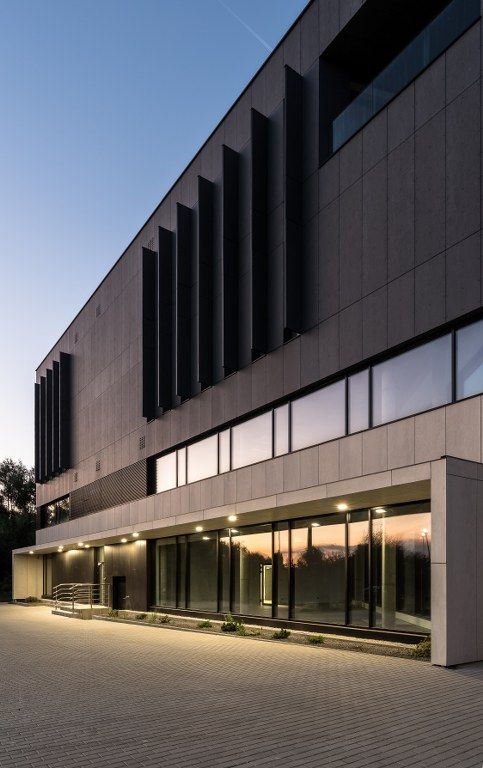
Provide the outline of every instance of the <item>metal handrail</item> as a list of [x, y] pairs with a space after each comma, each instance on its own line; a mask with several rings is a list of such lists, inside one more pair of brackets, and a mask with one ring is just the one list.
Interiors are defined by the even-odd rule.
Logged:
[[74, 613], [76, 604], [89, 605], [92, 610], [93, 604], [102, 605], [109, 605], [109, 584], [105, 583], [100, 584], [96, 583], [62, 583], [54, 586], [53, 591], [53, 596], [55, 603], [55, 609], [60, 602], [64, 608], [68, 606], [70, 610]]

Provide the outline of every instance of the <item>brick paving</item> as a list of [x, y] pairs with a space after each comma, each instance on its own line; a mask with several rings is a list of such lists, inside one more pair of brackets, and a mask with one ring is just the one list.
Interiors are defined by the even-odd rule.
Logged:
[[0, 768], [166, 767], [227, 768], [231, 766], [297, 768], [435, 767], [483, 768], [483, 663], [445, 671], [420, 662], [372, 656], [343, 651], [264, 642], [145, 626], [141, 627], [97, 621], [81, 621], [52, 616], [46, 607], [0, 606]]

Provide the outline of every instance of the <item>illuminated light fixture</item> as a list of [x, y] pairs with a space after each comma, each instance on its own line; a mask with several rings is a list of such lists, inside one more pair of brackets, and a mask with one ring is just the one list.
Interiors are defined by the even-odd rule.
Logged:
[[228, 521], [231, 522], [236, 522], [238, 518], [237, 517], [236, 515], [232, 515], [228, 516]]
[[63, 550], [63, 546], [59, 546], [58, 548], [58, 552], [62, 552]]
[[83, 548], [87, 549], [91, 547], [90, 546], [89, 544], [85, 544], [85, 547]]
[[196, 526], [195, 531], [197, 532], [201, 532], [203, 531], [203, 527], [201, 525], [197, 525], [199, 526]]
[[349, 507], [349, 506], [347, 503], [343, 502], [338, 504], [337, 505], [337, 510], [341, 512], [348, 511]]
[[136, 531], [132, 533], [132, 535], [134, 538], [138, 538], [139, 536], [139, 532]]
[[82, 542], [78, 542], [78, 547], [84, 547], [84, 543]]
[[121, 541], [121, 543], [127, 543], [127, 539], [126, 538], [122, 538]]
[[321, 525], [317, 522], [312, 522], [311, 525], [313, 527], [318, 527]]
[[239, 533], [238, 529], [231, 528], [231, 533], [233, 534], [237, 534]]
[[429, 535], [429, 529], [425, 528], [424, 527], [421, 531], [421, 535], [425, 538]]
[[33, 549], [32, 551], [31, 549], [29, 552], [29, 555], [33, 555], [34, 553]]
[[209, 536], [204, 536], [202, 537], [204, 541], [208, 541], [209, 540]]
[[374, 510], [375, 513], [378, 514], [384, 514], [386, 511], [386, 509], [382, 507], [376, 507]]

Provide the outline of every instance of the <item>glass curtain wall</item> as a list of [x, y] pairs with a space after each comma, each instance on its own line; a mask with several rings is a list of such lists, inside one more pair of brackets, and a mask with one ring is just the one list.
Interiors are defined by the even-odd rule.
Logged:
[[307, 519], [255, 525], [158, 540], [156, 548], [156, 601], [158, 606], [184, 608], [200, 611], [227, 613], [343, 626], [368, 627], [407, 632], [428, 632], [430, 628], [430, 579], [431, 523], [429, 502], [326, 515]]

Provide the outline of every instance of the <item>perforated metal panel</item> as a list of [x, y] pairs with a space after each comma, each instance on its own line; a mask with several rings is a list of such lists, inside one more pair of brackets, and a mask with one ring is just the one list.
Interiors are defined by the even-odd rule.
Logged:
[[83, 487], [72, 491], [70, 496], [71, 508], [71, 519], [75, 518], [142, 498], [147, 495], [147, 478], [146, 459], [136, 463], [93, 482]]

